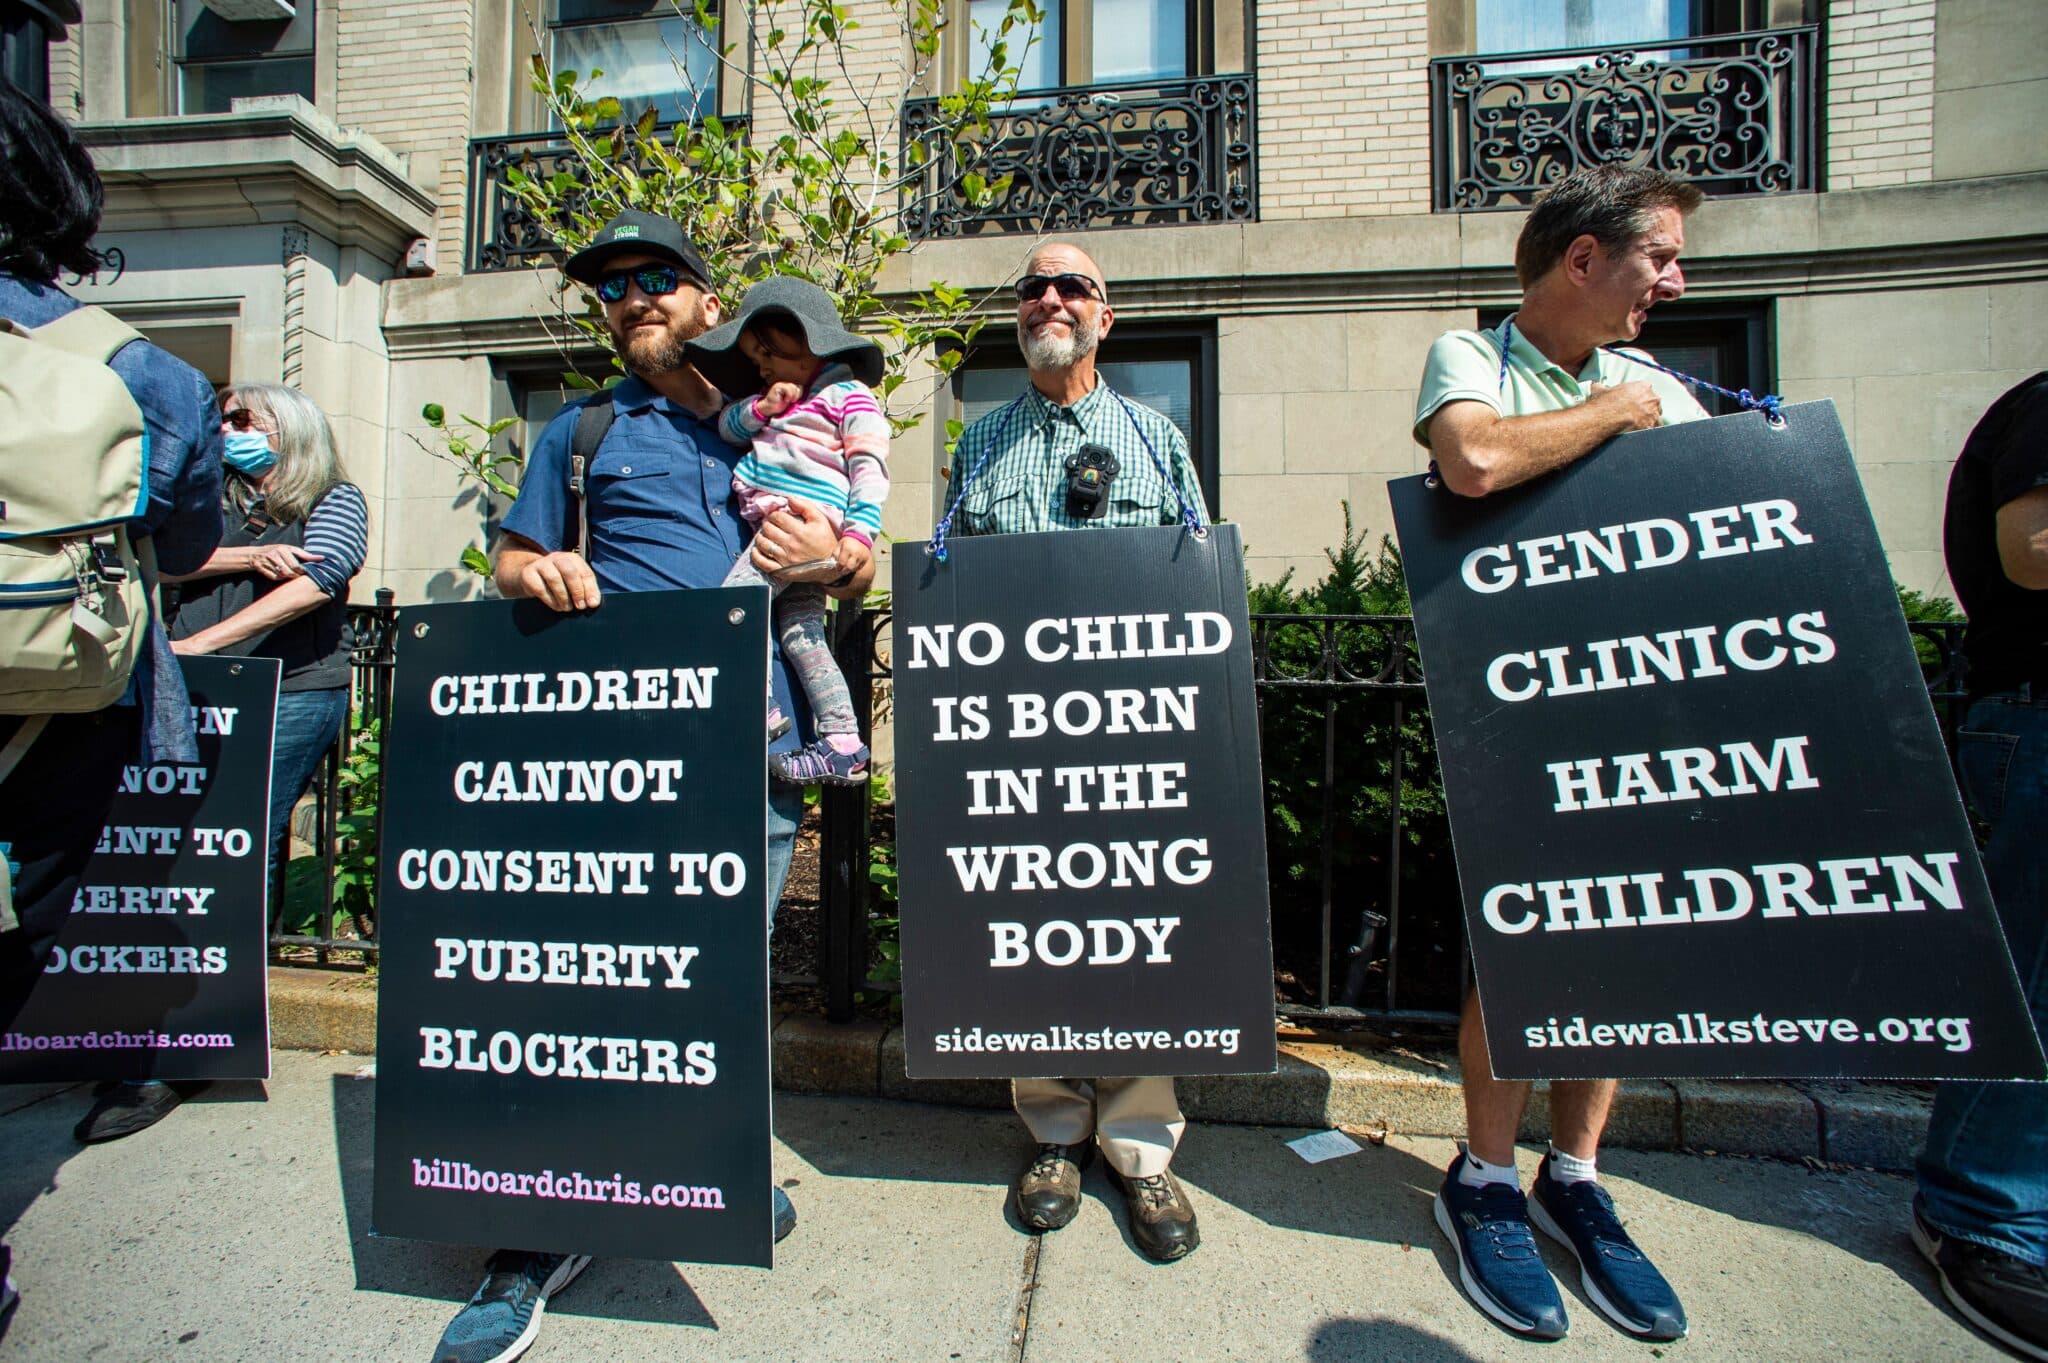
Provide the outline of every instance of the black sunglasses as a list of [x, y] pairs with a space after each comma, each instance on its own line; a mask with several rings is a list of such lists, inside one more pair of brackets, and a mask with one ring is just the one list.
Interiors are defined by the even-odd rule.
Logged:
[[1031, 302], [1041, 297], [1048, 286], [1054, 288], [1062, 300], [1073, 301], [1088, 298], [1106, 301], [1098, 283], [1089, 277], [1081, 274], [1068, 272], [1050, 275], [1031, 274], [1016, 281], [1015, 292], [1019, 302]]
[[255, 428], [256, 416], [249, 408], [238, 408], [222, 414], [222, 422], [238, 432], [246, 432]]
[[625, 299], [630, 284], [637, 284], [643, 292], [650, 296], [661, 296], [674, 292], [686, 278], [676, 267], [664, 265], [648, 265], [606, 274], [598, 279], [595, 290], [598, 297], [605, 303], [616, 303]]

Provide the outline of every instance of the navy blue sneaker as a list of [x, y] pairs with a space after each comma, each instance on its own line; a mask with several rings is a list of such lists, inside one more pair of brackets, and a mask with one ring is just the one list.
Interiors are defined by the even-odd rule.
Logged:
[[1461, 1282], [1466, 1292], [1485, 1313], [1514, 1332], [1544, 1341], [1564, 1338], [1569, 1327], [1563, 1300], [1538, 1250], [1529, 1221], [1529, 1205], [1518, 1187], [1506, 1184], [1464, 1185], [1458, 1178], [1467, 1158], [1462, 1151], [1451, 1167], [1434, 1203], [1435, 1219], [1457, 1252]]
[[485, 1280], [470, 1301], [450, 1322], [433, 1355], [434, 1363], [505, 1363], [524, 1353], [536, 1338], [548, 1298], [571, 1282], [591, 1262], [590, 1256], [535, 1253], [501, 1249], [487, 1262]]
[[1535, 1226], [1570, 1250], [1580, 1265], [1582, 1289], [1595, 1306], [1622, 1329], [1648, 1340], [1669, 1341], [1685, 1337], [1689, 1325], [1673, 1288], [1624, 1231], [1609, 1194], [1595, 1181], [1566, 1182], [1552, 1177], [1550, 1159], [1545, 1155], [1533, 1186], [1530, 1213]]

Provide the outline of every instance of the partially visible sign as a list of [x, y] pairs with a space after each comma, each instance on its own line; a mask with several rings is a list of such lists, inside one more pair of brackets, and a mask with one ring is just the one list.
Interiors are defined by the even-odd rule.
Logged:
[[0, 1036], [0, 1082], [130, 1079], [187, 1080], [267, 1078], [270, 1070], [265, 899], [271, 749], [280, 665], [277, 660], [208, 656], [182, 659], [198, 734], [200, 761], [194, 765], [127, 766], [94, 854], [85, 868], [61, 939], [21, 1014]]
[[1486, 499], [1463, 499], [1414, 477], [1390, 485], [1428, 686], [1493, 1071], [1503, 1078], [1758, 1077], [2043, 1078], [2043, 1059], [2012, 967], [1883, 552], [1831, 403], [1790, 407], [1783, 430], [1750, 413], [1623, 436], [1570, 468]]
[[1268, 1073], [1277, 1063], [1257, 721], [1238, 530], [1218, 526], [1202, 541], [1172, 528], [955, 539], [944, 565], [911, 553], [895, 557], [893, 640], [906, 1064], [914, 1078]]
[[609, 594], [596, 612], [560, 616], [530, 601], [406, 608], [398, 636], [380, 859], [381, 966], [373, 1227], [381, 1235], [563, 1252], [768, 1266], [771, 1253], [766, 864], [767, 593], [754, 589]]

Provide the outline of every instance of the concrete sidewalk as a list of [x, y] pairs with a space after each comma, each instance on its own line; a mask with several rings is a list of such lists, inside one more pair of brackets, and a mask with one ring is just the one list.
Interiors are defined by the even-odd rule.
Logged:
[[[1928, 1086], [1822, 1082], [1647, 1080], [1622, 1085], [1605, 1140], [1609, 1147], [1669, 1151], [1686, 1150], [1818, 1160], [1897, 1171], [1909, 1170], [1927, 1129]], [[1457, 1054], [1446, 1033], [1381, 1029], [1339, 1038], [1283, 1034], [1276, 1074], [1181, 1080], [1181, 1105], [1196, 1120], [1260, 1125], [1347, 1126], [1419, 1136], [1458, 1136], [1464, 1123]], [[902, 1030], [866, 1019], [838, 1025], [808, 1014], [777, 1014], [773, 1020], [774, 1083], [782, 1091], [896, 1099], [997, 1109], [1008, 1108], [1008, 1085], [999, 1081], [913, 1081], [905, 1078]], [[376, 982], [356, 974], [274, 967], [269, 976], [274, 1047], [373, 1054], [375, 1049]], [[1547, 1101], [1540, 1085], [1524, 1126], [1523, 1139], [1547, 1138]]]
[[[1006, 1183], [1029, 1147], [1010, 1115], [868, 1098], [783, 1095], [776, 1103], [776, 1170], [802, 1217], [774, 1272], [602, 1260], [556, 1301], [533, 1353], [535, 1362], [693, 1358], [770, 1363], [1069, 1363], [1523, 1359], [1990, 1360], [2004, 1357], [1950, 1317], [1904, 1231], [1911, 1184], [1891, 1174], [1815, 1170], [1786, 1162], [1616, 1150], [1603, 1155], [1603, 1172], [1633, 1230], [1685, 1296], [1694, 1337], [1677, 1345], [1647, 1346], [1606, 1325], [1572, 1284], [1568, 1256], [1545, 1247], [1565, 1286], [1574, 1333], [1559, 1345], [1530, 1345], [1499, 1331], [1464, 1301], [1429, 1210], [1450, 1141], [1400, 1134], [1348, 1158], [1308, 1167], [1280, 1143], [1303, 1129], [1194, 1124], [1176, 1164], [1201, 1212], [1204, 1247], [1180, 1265], [1152, 1266], [1132, 1249], [1118, 1202], [1097, 1169], [1088, 1175], [1089, 1201], [1073, 1226], [1043, 1240], [1018, 1233], [1006, 1216]], [[427, 1360], [444, 1323], [473, 1288], [481, 1251], [368, 1237], [373, 1080], [355, 1078], [362, 1058], [279, 1052], [267, 1103], [256, 1085], [222, 1085], [135, 1139], [82, 1150], [69, 1134], [90, 1099], [86, 1086], [0, 1088], [0, 1208], [24, 1298], [0, 1347], [0, 1360]]]

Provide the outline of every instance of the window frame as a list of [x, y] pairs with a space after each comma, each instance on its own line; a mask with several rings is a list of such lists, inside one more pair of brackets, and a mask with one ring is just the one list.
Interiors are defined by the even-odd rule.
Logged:
[[[1190, 430], [1186, 435], [1201, 491], [1212, 521], [1221, 519], [1219, 401], [1216, 328], [1213, 323], [1118, 321], [1095, 354], [1098, 364], [1186, 361], [1190, 366]], [[964, 419], [963, 377], [971, 369], [1027, 368], [1021, 350], [1010, 336], [986, 340], [986, 332], [945, 384], [946, 412], [953, 419]], [[943, 501], [950, 479], [951, 457], [944, 452], [943, 421], [939, 425], [941, 476], [935, 480], [935, 495]], [[946, 508], [941, 505], [934, 515], [944, 515]]]
[[[1027, 86], [1014, 92], [1018, 97], [1044, 94], [1055, 90], [1083, 88], [1105, 83], [1096, 79], [1094, 65], [1094, 0], [1041, 0], [1041, 7], [1058, 13], [1061, 36], [1057, 84], [1050, 86]], [[1183, 0], [1187, 56], [1181, 75], [1115, 82], [1121, 84], [1165, 84], [1200, 79], [1214, 72], [1216, 48], [1216, 0]], [[974, 72], [969, 70], [974, 46], [968, 0], [947, 0], [950, 26], [963, 40], [946, 44], [945, 89], [959, 91]]]
[[[1649, 312], [1639, 337], [1624, 346], [1642, 350], [1663, 363], [1660, 350], [1676, 346], [1705, 346], [1717, 349], [1721, 373], [1705, 377], [1725, 388], [1748, 391], [1760, 395], [1776, 391], [1774, 305], [1770, 300], [1717, 300], [1690, 305], [1682, 302], [1660, 304]], [[1704, 390], [1690, 390], [1712, 417], [1742, 411], [1738, 403]], [[1496, 328], [1505, 317], [1518, 310], [1517, 306], [1480, 309], [1477, 326], [1483, 330]]]
[[[310, 66], [307, 89], [270, 92], [279, 95], [297, 95], [315, 104], [321, 77], [320, 25], [329, 17], [323, 10], [338, 0], [296, 0], [294, 17], [280, 24], [218, 20], [230, 28], [276, 28], [275, 39], [265, 50], [193, 55], [189, 49], [189, 25], [181, 21], [179, 0], [165, 0], [169, 78], [168, 105], [180, 116], [201, 116], [201, 111], [188, 108], [186, 74], [193, 69], [224, 70], [267, 62], [304, 61]], [[183, 0], [204, 11], [201, 0]], [[288, 38], [303, 45], [283, 48]]]

